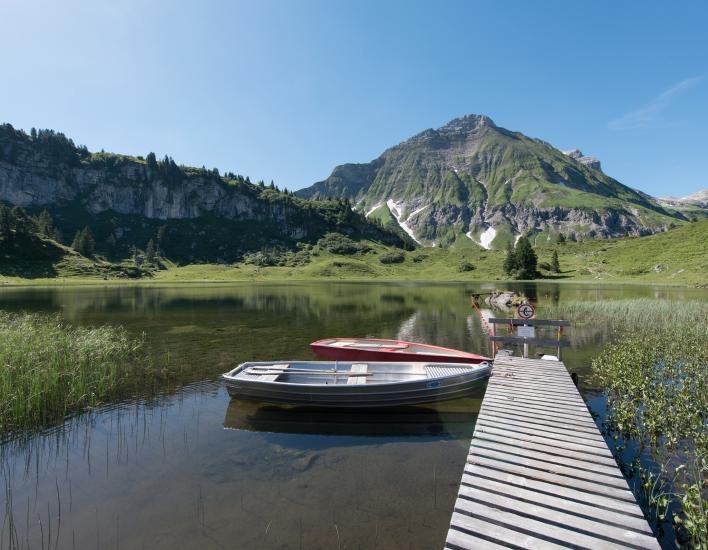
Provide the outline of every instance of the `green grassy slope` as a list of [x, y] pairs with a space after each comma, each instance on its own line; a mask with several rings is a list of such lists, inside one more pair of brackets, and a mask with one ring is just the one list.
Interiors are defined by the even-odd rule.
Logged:
[[[226, 265], [204, 264], [173, 267], [152, 273], [148, 280], [158, 282], [343, 279], [350, 280], [424, 280], [437, 281], [502, 280], [503, 251], [486, 251], [474, 246], [455, 246], [447, 249], [429, 248], [403, 252], [404, 262], [395, 264], [382, 264], [379, 258], [393, 249], [370, 241], [370, 251], [348, 255], [334, 254], [315, 246], [307, 249], [308, 262], [284, 266], [263, 267], [242, 263]], [[701, 220], [660, 234], [644, 237], [586, 241], [577, 243], [546, 244], [536, 247], [540, 262], [549, 262], [553, 251], [559, 251], [561, 274], [541, 272], [545, 278], [554, 280], [623, 281], [688, 285], [706, 285], [708, 269], [708, 220]], [[92, 276], [85, 263], [90, 261], [70, 253], [57, 264], [55, 282], [90, 281]], [[1, 273], [0, 283], [24, 283], [29, 280]], [[92, 262], [92, 269], [97, 270], [93, 278], [101, 278], [107, 273], [100, 262]], [[48, 282], [46, 278], [36, 282]]]

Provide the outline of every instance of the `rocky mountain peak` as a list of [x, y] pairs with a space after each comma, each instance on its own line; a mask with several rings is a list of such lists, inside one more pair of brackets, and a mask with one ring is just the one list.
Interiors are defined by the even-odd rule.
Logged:
[[440, 133], [457, 133], [475, 130], [483, 126], [496, 127], [495, 123], [488, 116], [484, 115], [469, 114], [464, 116], [453, 119], [439, 129]]
[[677, 214], [666, 211], [651, 198], [627, 187], [602, 173], [600, 162], [576, 149], [564, 153], [547, 143], [497, 126], [488, 116], [471, 114], [454, 119], [437, 129], [429, 129], [385, 151], [371, 163], [336, 167], [330, 177], [297, 192], [303, 198], [349, 198], [357, 209], [388, 227], [398, 229], [425, 246], [446, 246], [470, 240], [485, 248], [503, 248], [508, 244], [513, 244], [520, 235], [531, 233], [542, 239], [550, 239], [559, 232], [569, 237], [608, 237], [645, 234], [661, 230], [677, 218]]
[[599, 160], [593, 157], [587, 156], [583, 154], [581, 150], [576, 148], [568, 151], [562, 151], [565, 155], [576, 160], [581, 163], [591, 168], [596, 170], [601, 171], [601, 164]]

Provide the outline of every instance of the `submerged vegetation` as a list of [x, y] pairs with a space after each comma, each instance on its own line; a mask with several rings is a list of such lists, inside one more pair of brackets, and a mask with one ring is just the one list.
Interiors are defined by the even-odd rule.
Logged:
[[123, 328], [106, 326], [90, 328], [68, 326], [59, 316], [0, 312], [0, 438], [14, 431], [61, 422], [66, 416], [100, 404], [111, 398], [121, 395], [137, 384], [159, 374], [143, 351], [143, 340], [131, 337]]
[[642, 492], [656, 521], [675, 529], [676, 540], [700, 548], [708, 548], [708, 308], [704, 302], [679, 302], [643, 299], [606, 302], [578, 302], [559, 307], [557, 313], [572, 319], [584, 319], [588, 322], [602, 321], [618, 332], [615, 341], [604, 348], [592, 364], [593, 374], [607, 395], [608, 403], [607, 429], [617, 438], [626, 441], [631, 438], [639, 444], [629, 466], [640, 478]]

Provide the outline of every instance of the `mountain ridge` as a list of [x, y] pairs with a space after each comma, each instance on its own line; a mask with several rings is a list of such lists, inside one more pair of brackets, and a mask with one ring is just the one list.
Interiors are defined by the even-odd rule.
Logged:
[[92, 229], [102, 254], [113, 257], [127, 257], [135, 247], [143, 248], [150, 239], [160, 242], [164, 252], [179, 261], [234, 261], [246, 252], [267, 247], [294, 248], [299, 241], [313, 242], [328, 232], [334, 231], [400, 246], [404, 244], [400, 238], [373, 224], [351, 209], [346, 201], [307, 201], [262, 183], [256, 185], [240, 175], [178, 165], [169, 156], [159, 161], [152, 152], [144, 158], [110, 153], [91, 153], [84, 147], [78, 147], [63, 134], [48, 130], [25, 132], [6, 124], [0, 126], [0, 201], [28, 209], [32, 214], [47, 208], [67, 244], [76, 231], [88, 225]]
[[499, 127], [486, 115], [467, 115], [454, 119], [437, 129], [429, 128], [386, 150], [370, 163], [346, 164], [335, 167], [330, 177], [296, 193], [303, 198], [316, 199], [327, 197], [353, 200], [356, 208], [370, 216], [386, 208], [399, 226], [420, 243], [428, 246], [453, 244], [465, 238], [482, 245], [481, 235], [492, 230], [496, 235], [488, 245], [500, 248], [527, 232], [563, 233], [570, 238], [642, 235], [664, 230], [673, 222], [684, 218], [680, 213], [666, 209], [648, 196], [624, 185], [599, 170], [599, 161], [572, 151], [572, 156], [562, 152], [545, 141]]

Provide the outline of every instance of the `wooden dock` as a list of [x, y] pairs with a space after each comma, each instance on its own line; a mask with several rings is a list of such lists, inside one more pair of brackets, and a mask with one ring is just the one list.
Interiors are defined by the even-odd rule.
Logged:
[[660, 548], [645, 518], [566, 368], [562, 362], [497, 355], [475, 429], [445, 545], [449, 549], [538, 548], [548, 549], [565, 548], [608, 549], [615, 548]]

